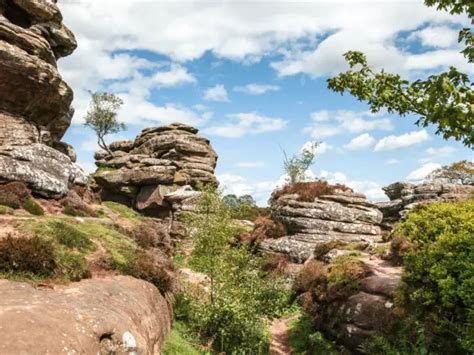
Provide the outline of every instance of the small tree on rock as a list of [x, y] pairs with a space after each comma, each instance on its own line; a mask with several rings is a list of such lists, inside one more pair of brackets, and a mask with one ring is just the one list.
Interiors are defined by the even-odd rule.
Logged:
[[317, 147], [322, 143], [319, 142], [311, 142], [305, 145], [299, 155], [293, 155], [292, 157], [288, 157], [287, 153], [283, 150], [284, 156], [284, 169], [288, 176], [288, 182], [292, 184], [305, 181], [306, 178], [305, 173], [314, 162]]
[[114, 94], [103, 92], [96, 92], [94, 93], [90, 92], [91, 96], [91, 100], [90, 107], [85, 118], [85, 125], [93, 129], [97, 135], [97, 142], [100, 148], [110, 153], [112, 153], [105, 142], [104, 137], [109, 134], [114, 134], [126, 129], [126, 125], [117, 120], [117, 112], [123, 104], [123, 100]]

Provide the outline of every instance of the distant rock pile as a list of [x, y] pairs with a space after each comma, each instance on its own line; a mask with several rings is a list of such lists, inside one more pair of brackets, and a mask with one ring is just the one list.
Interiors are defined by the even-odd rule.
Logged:
[[467, 199], [474, 191], [474, 185], [462, 185], [443, 183], [425, 183], [417, 185], [401, 182], [397, 182], [383, 188], [383, 189], [391, 201], [379, 203], [376, 205], [383, 213], [383, 220], [382, 224], [384, 228], [390, 230], [394, 224], [404, 217], [411, 209], [423, 203], [441, 201], [457, 201]]
[[218, 184], [214, 172], [217, 160], [217, 155], [211, 146], [209, 140], [198, 136], [198, 130], [190, 126], [179, 124], [172, 124], [164, 127], [147, 128], [140, 133], [134, 141], [121, 141], [110, 144], [111, 154], [104, 151], [97, 152], [95, 156], [98, 169], [94, 176], [99, 189], [104, 200], [111, 200], [125, 204], [149, 215], [158, 216], [165, 216], [173, 209], [186, 209], [186, 202], [196, 196], [194, 189], [198, 184]]
[[16, 180], [23, 181], [36, 193], [49, 197], [62, 196], [67, 192], [69, 185], [84, 182], [85, 176], [74, 163], [75, 153], [71, 146], [60, 141], [71, 122], [73, 111], [71, 107], [73, 92], [63, 80], [58, 72], [56, 63], [57, 59], [71, 54], [77, 46], [74, 36], [62, 23], [62, 16], [55, 2], [46, 0], [0, 0], [0, 183]]
[[349, 243], [354, 242], [378, 242], [382, 240], [380, 224], [382, 220], [382, 214], [375, 205], [369, 203], [364, 195], [348, 189], [336, 189], [330, 194], [322, 195], [309, 202], [301, 201], [298, 194], [284, 194], [273, 200], [271, 206], [271, 212], [273, 220], [283, 223], [289, 235], [275, 239], [266, 239], [259, 245], [263, 251], [286, 255], [293, 261], [301, 263], [313, 255], [315, 246], [331, 241], [337, 240]]

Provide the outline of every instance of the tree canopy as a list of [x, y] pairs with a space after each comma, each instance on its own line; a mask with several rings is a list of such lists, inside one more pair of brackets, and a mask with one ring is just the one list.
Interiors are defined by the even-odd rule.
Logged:
[[284, 156], [284, 169], [288, 177], [289, 183], [292, 184], [305, 181], [306, 178], [305, 173], [314, 162], [317, 147], [322, 143], [319, 142], [311, 142], [306, 146], [304, 147], [299, 155], [293, 155], [292, 157], [288, 157], [287, 153], [283, 150]]
[[[436, 125], [436, 134], [442, 135], [444, 139], [453, 138], [460, 141], [468, 147], [474, 147], [474, 99], [473, 84], [468, 75], [451, 66], [448, 71], [411, 82], [402, 78], [397, 74], [388, 73], [383, 70], [376, 72], [370, 67], [364, 54], [357, 51], [348, 51], [344, 56], [351, 69], [328, 80], [328, 87], [332, 90], [342, 94], [347, 91], [361, 101], [368, 101], [371, 111], [375, 113], [385, 108], [389, 113], [397, 113], [402, 116], [409, 114], [415, 114], [419, 116], [416, 124], [425, 127], [431, 124]], [[445, 10], [453, 14], [459, 14], [466, 13], [474, 24], [474, 2], [467, 0], [426, 0], [425, 5], [434, 6], [439, 10]], [[458, 42], [464, 44], [463, 54], [470, 63], [474, 62], [474, 37], [471, 28], [464, 28], [459, 31]]]
[[466, 185], [474, 185], [474, 163], [464, 160], [462, 161], [456, 162], [450, 165], [447, 165], [433, 171], [428, 177], [429, 180], [442, 180], [446, 181], [450, 183]]

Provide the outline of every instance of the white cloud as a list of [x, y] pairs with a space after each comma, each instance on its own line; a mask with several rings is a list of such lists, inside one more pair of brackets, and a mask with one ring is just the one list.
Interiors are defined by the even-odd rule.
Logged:
[[434, 26], [425, 28], [419, 31], [413, 32], [409, 37], [409, 39], [414, 40], [420, 40], [421, 44], [425, 46], [433, 47], [438, 48], [447, 48], [456, 46], [458, 42], [458, 31], [450, 27], [446, 26]]
[[224, 86], [225, 85], [219, 84], [218, 84], [213, 87], [207, 89], [204, 93], [204, 99], [211, 101], [224, 102], [228, 102], [229, 100], [227, 91]]
[[451, 146], [446, 146], [437, 148], [431, 147], [427, 149], [426, 150], [426, 154], [433, 157], [443, 157], [450, 156], [456, 152], [458, 150], [457, 149]]
[[385, 161], [384, 164], [387, 165], [394, 165], [399, 163], [401, 162], [397, 159], [389, 159]]
[[325, 153], [328, 151], [333, 149], [334, 147], [325, 142], [318, 143], [315, 149], [314, 146], [315, 142], [311, 141], [309, 141], [304, 144], [300, 150], [301, 153], [303, 150], [307, 150], [311, 151], [316, 155], [320, 155]]
[[366, 133], [364, 133], [352, 139], [348, 144], [344, 145], [344, 149], [351, 151], [359, 150], [367, 148], [373, 145], [375, 141], [375, 140], [370, 134]]
[[244, 169], [251, 168], [259, 168], [264, 166], [265, 165], [263, 161], [245, 161], [243, 162], [239, 162], [235, 163], [235, 166], [239, 168], [246, 168]]
[[277, 131], [281, 130], [287, 126], [287, 121], [280, 118], [276, 118], [272, 117], [259, 115], [255, 113], [239, 113], [235, 114], [229, 114], [225, 116], [232, 122], [220, 125], [208, 127], [203, 130], [203, 132], [208, 134], [213, 135], [231, 138], [237, 138], [249, 134], [253, 135], [268, 132]]
[[378, 151], [391, 150], [403, 148], [418, 144], [428, 140], [429, 139], [429, 135], [426, 130], [421, 130], [419, 131], [415, 131], [404, 134], [397, 136], [393, 135], [385, 137], [379, 140], [374, 149], [374, 151]]
[[419, 168], [410, 172], [410, 173], [406, 178], [407, 180], [416, 182], [420, 181], [424, 179], [433, 171], [441, 167], [441, 165], [436, 163], [426, 163]]
[[244, 86], [238, 86], [234, 87], [234, 91], [239, 92], [245, 93], [251, 95], [260, 95], [264, 94], [268, 92], [274, 92], [280, 90], [279, 86], [274, 85], [260, 84], [252, 83]]
[[319, 177], [328, 181], [329, 183], [334, 184], [338, 183], [343, 184], [351, 188], [356, 192], [362, 193], [366, 195], [369, 200], [373, 201], [377, 201], [386, 200], [387, 197], [379, 184], [373, 181], [363, 180], [352, 180], [348, 179], [344, 173], [340, 172], [331, 172], [324, 170], [322, 170], [319, 175]]
[[382, 114], [374, 114], [368, 111], [358, 111], [342, 110], [330, 111], [324, 110], [322, 111], [314, 112], [311, 114], [311, 118], [314, 123], [310, 126], [305, 127], [303, 132], [314, 138], [322, 138], [347, 133], [358, 133], [366, 131], [379, 130], [392, 130], [393, 126], [389, 118], [378, 118]]

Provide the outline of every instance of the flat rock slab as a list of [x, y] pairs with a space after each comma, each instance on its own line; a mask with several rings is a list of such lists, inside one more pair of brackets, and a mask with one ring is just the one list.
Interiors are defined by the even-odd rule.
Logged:
[[126, 276], [116, 276], [108, 278], [87, 280], [65, 286], [57, 286], [53, 289], [37, 288], [25, 283], [0, 280], [0, 354], [101, 354], [133, 352], [140, 354], [159, 354], [172, 322], [172, 310], [168, 302], [152, 284]]

